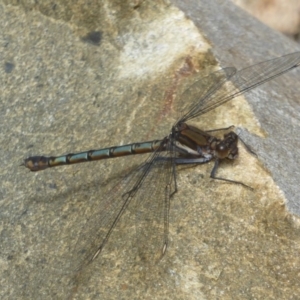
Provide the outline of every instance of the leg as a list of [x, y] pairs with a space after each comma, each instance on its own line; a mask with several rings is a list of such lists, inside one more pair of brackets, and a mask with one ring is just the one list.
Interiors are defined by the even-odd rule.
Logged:
[[230, 129], [234, 129], [235, 126], [233, 125], [230, 126], [225, 128], [214, 129], [212, 130], [207, 130], [204, 132], [211, 133], [209, 132], [221, 131], [225, 131]]
[[[187, 158], [175, 158], [174, 160], [175, 164], [173, 165], [180, 164], [203, 164], [208, 162], [212, 160], [212, 158], [205, 158], [201, 157], [203, 158], [191, 158], [193, 159]], [[241, 182], [228, 179], [220, 177], [216, 177], [216, 173], [219, 165], [219, 160], [217, 159], [216, 158], [214, 166], [211, 172], [210, 176], [212, 179], [225, 181], [231, 183], [238, 184], [250, 189], [251, 190], [253, 190], [253, 188]], [[177, 191], [177, 187], [172, 194], [172, 195]], [[162, 159], [171, 159], [169, 158], [159, 158]]]
[[212, 160], [212, 157], [206, 157], [208, 158], [202, 157], [200, 158], [177, 158], [175, 159], [175, 163], [176, 165], [187, 164], [202, 164], [207, 163]]
[[172, 174], [174, 182], [174, 191], [170, 194], [170, 198], [174, 196], [174, 194], [176, 194], [178, 190], [177, 187], [177, 181], [176, 164], [175, 159], [176, 158], [172, 159], [172, 173], [174, 174]]
[[241, 182], [228, 179], [220, 177], [216, 177], [216, 172], [219, 165], [219, 160], [217, 159], [216, 158], [214, 166], [211, 172], [210, 177], [213, 179], [225, 181], [231, 183], [238, 184], [250, 189], [251, 190], [253, 190], [253, 188]]
[[252, 154], [253, 156], [257, 157], [257, 154], [252, 150], [250, 146], [245, 143], [239, 135], [238, 134], [238, 139], [241, 141], [248, 153]]

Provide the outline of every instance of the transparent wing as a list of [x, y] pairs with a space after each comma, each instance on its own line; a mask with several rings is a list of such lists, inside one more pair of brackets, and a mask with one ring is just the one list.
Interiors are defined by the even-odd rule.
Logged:
[[135, 225], [137, 242], [136, 243], [139, 253], [139, 257], [144, 261], [151, 263], [155, 263], [159, 261], [165, 252], [168, 242], [169, 213], [170, 205], [170, 197], [174, 190], [174, 177], [172, 165], [171, 152], [164, 152], [154, 159], [149, 173], [134, 197], [135, 215]]
[[72, 262], [77, 261], [71, 268], [73, 273], [79, 273], [98, 256], [106, 244], [112, 232], [127, 208], [132, 214], [135, 221], [136, 237], [137, 238], [136, 245], [142, 258], [148, 261], [153, 261], [161, 256], [165, 245], [167, 244], [168, 232], [169, 200], [169, 196], [173, 178], [171, 166], [172, 162], [169, 158], [169, 152], [161, 152], [157, 151], [148, 158], [145, 163], [135, 169], [125, 176], [112, 187], [92, 209], [94, 210], [89, 219], [81, 227], [79, 237], [73, 249], [69, 249], [72, 254]]
[[[195, 80], [193, 84], [189, 85], [189, 87], [184, 86], [183, 94], [181, 93], [178, 100], [175, 104], [175, 110], [182, 112], [186, 116], [190, 114], [201, 105], [202, 101], [210, 96], [215, 94], [217, 90], [219, 90], [225, 83], [229, 81], [232, 76], [237, 72], [236, 68], [232, 67], [227, 67], [229, 68], [224, 68], [208, 74], [203, 77], [201, 72], [198, 76], [202, 76], [197, 79], [192, 78]], [[193, 101], [192, 106], [189, 100]]]
[[[182, 117], [179, 122], [185, 122], [201, 115], [215, 108], [239, 95], [280, 75], [300, 65], [300, 52], [296, 52], [284, 56], [259, 63], [238, 71], [235, 73], [235, 68], [225, 68], [213, 73], [205, 78], [205, 81], [211, 80], [215, 80], [213, 85], [209, 84], [209, 88], [206, 89], [205, 93], [200, 89], [204, 85], [197, 82], [195, 83], [182, 94], [182, 102], [186, 98], [194, 97], [196, 103]], [[229, 80], [231, 84], [226, 84]]]

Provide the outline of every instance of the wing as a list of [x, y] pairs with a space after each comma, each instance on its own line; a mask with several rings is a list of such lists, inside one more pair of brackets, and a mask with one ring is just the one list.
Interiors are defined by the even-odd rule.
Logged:
[[[204, 78], [205, 82], [210, 80], [214, 80], [214, 84], [210, 83], [204, 94], [201, 88], [204, 84], [195, 83], [182, 94], [182, 102], [185, 98], [198, 99], [194, 105], [187, 111], [179, 121], [180, 122], [185, 122], [201, 115], [219, 106], [241, 94], [254, 88], [300, 65], [300, 52], [296, 52], [284, 56], [259, 63], [238, 71], [235, 73], [233, 68], [227, 68], [219, 70]], [[228, 80], [231, 84], [227, 85]]]
[[171, 194], [175, 191], [175, 186], [173, 168], [173, 160], [172, 155], [175, 155], [175, 152], [164, 152], [154, 159], [151, 166], [151, 170], [145, 179], [143, 183], [137, 192], [134, 198], [135, 224], [138, 253], [141, 260], [148, 263], [156, 263], [161, 259], [165, 252], [167, 247], [168, 241], [169, 215]]
[[81, 282], [80, 274], [99, 255], [106, 244], [111, 234], [122, 216], [128, 208], [135, 222], [136, 237], [137, 241], [134, 243], [142, 259], [150, 262], [154, 262], [162, 256], [166, 248], [168, 236], [169, 208], [169, 203], [170, 195], [173, 184], [172, 160], [170, 158], [170, 152], [163, 152], [155, 151], [142, 165], [130, 172], [120, 180], [107, 192], [100, 199], [92, 208], [86, 208], [93, 211], [89, 218], [77, 231], [79, 235], [74, 247], [70, 248], [69, 252], [72, 256], [71, 266], [69, 266], [70, 273], [78, 274], [78, 282]]

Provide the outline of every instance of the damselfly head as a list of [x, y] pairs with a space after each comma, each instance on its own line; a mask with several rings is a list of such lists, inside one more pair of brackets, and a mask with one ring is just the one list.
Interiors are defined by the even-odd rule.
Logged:
[[224, 139], [219, 142], [216, 147], [216, 154], [218, 158], [222, 159], [227, 158], [232, 159], [236, 159], [238, 156], [238, 149], [237, 145], [238, 141], [238, 137], [236, 133], [232, 132], [228, 132], [230, 133], [224, 135]]

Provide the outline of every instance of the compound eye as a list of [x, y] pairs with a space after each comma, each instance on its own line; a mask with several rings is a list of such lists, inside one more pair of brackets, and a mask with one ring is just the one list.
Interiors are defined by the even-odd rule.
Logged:
[[225, 147], [227, 146], [221, 143], [218, 146], [217, 144], [216, 150], [218, 157], [222, 159], [223, 158], [224, 158], [228, 157], [229, 153], [229, 151], [228, 147]]

